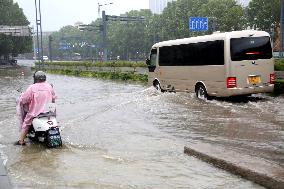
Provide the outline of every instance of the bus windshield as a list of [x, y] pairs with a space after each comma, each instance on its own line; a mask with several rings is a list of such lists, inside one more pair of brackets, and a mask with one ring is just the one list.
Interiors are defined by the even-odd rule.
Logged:
[[231, 58], [232, 61], [250, 60], [263, 59], [268, 59], [272, 58], [272, 50], [271, 46], [270, 39], [269, 37], [244, 37], [242, 38], [232, 38], [230, 42]]

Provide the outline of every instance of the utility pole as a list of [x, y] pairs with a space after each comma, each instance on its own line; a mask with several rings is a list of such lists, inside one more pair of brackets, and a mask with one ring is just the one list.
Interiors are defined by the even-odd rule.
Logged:
[[281, 0], [281, 10], [280, 25], [280, 30], [281, 28], [280, 35], [280, 56], [283, 57], [284, 55], [284, 0]]
[[217, 18], [216, 17], [212, 17], [213, 21], [212, 22], [212, 33], [216, 32], [217, 31], [216, 27], [217, 29]]
[[[37, 56], [36, 61], [39, 57], [40, 58], [40, 62], [39, 69], [40, 69], [44, 68], [43, 51], [42, 37], [42, 33], [41, 16], [41, 11], [40, 0], [36, 0], [35, 1], [36, 18], [36, 24], [37, 30], [36, 28], [37, 36]], [[40, 43], [39, 40], [39, 31], [40, 33]], [[38, 1], [38, 3], [36, 2]], [[38, 17], [39, 15], [39, 19]]]
[[100, 10], [102, 6], [112, 5], [114, 3], [111, 2], [109, 3], [102, 4], [98, 3], [98, 19], [100, 16]]
[[104, 5], [98, 3], [98, 19], [100, 16], [100, 7]]
[[35, 61], [37, 58], [36, 45], [35, 34], [34, 27], [32, 27], [32, 35], [33, 45], [34, 57]]
[[102, 34], [102, 40], [103, 56], [103, 61], [107, 61], [107, 44], [106, 37], [107, 29], [106, 18], [105, 11], [102, 11], [102, 31], [103, 29]]
[[51, 63], [53, 61], [52, 54], [52, 43], [53, 39], [51, 35], [50, 34], [48, 38], [49, 40], [49, 59]]

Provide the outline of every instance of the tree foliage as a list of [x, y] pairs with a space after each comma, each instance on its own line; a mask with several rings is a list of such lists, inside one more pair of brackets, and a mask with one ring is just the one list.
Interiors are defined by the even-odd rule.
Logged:
[[[0, 0], [0, 25], [5, 25], [10, 26], [17, 25], [21, 26], [25, 26], [29, 25], [29, 22], [24, 14], [22, 9], [21, 9], [17, 3], [13, 3], [13, 0]], [[22, 37], [10, 36], [2, 34], [0, 36], [0, 56], [4, 56], [6, 59], [10, 56], [8, 55], [11, 54], [15, 56], [20, 53], [30, 52], [32, 48], [32, 38], [30, 37]]]
[[246, 23], [246, 19], [244, 9], [239, 5], [237, 5], [235, 0], [210, 0], [207, 4], [203, 4], [200, 13], [204, 16], [209, 17], [211, 22], [209, 23], [212, 23], [213, 18], [215, 18], [217, 23], [217, 30], [220, 31], [232, 31], [245, 29]]
[[[246, 29], [249, 26], [268, 31], [271, 27], [279, 25], [280, 15], [280, 0], [252, 0], [247, 8], [237, 4], [235, 0], [179, 0], [170, 2], [160, 15], [154, 14], [149, 10], [131, 11], [125, 14], [129, 16], [142, 16], [146, 18], [146, 22], [131, 22], [107, 21], [107, 45], [109, 58], [115, 58], [118, 56], [123, 60], [143, 59], [146, 57], [152, 45], [157, 42], [167, 40], [203, 35], [212, 33], [212, 28], [213, 20], [216, 20], [217, 26], [216, 30], [222, 32]], [[88, 54], [88, 48], [80, 47], [73, 47], [74, 52], [81, 52], [84, 57], [88, 57], [93, 53], [94, 58], [98, 58], [101, 51], [102, 38], [100, 33], [88, 32], [81, 32], [73, 28], [67, 28], [63, 27], [60, 31], [55, 33], [54, 38], [58, 40], [54, 44], [60, 44], [60, 36], [70, 36], [77, 35], [81, 36], [86, 43], [95, 44], [96, 48], [92, 52]], [[195, 32], [189, 31], [189, 17], [209, 17], [209, 31], [205, 32]], [[91, 24], [101, 25], [101, 19], [98, 19]], [[69, 42], [74, 44], [77, 43], [70, 38]], [[55, 49], [62, 54], [65, 51], [59, 51], [57, 46]]]
[[264, 0], [253, 0], [249, 3], [248, 12], [248, 17], [251, 28], [252, 27], [255, 29], [259, 29], [267, 31], [270, 31], [272, 28], [276, 30], [276, 28], [280, 26], [280, 13], [281, 11], [280, 0], [268, 0], [270, 1]]

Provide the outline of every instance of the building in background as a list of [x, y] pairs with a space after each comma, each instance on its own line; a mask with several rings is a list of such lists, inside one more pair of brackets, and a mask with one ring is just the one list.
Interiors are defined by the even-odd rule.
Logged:
[[242, 7], [246, 7], [250, 4], [248, 3], [252, 0], [236, 0], [238, 4], [244, 6]]
[[161, 14], [165, 7], [167, 7], [167, 5], [170, 1], [171, 2], [175, 0], [149, 0], [150, 11], [151, 9], [152, 13], [157, 14]]

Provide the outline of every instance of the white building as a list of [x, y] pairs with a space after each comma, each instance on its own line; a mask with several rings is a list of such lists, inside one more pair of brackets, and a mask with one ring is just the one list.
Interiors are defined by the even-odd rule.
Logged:
[[165, 7], [167, 7], [168, 2], [171, 2], [175, 0], [149, 0], [150, 9], [152, 12], [153, 13], [157, 14], [161, 14]]
[[248, 3], [252, 0], [236, 0], [238, 4], [244, 6], [242, 7], [246, 7], [250, 4]]

